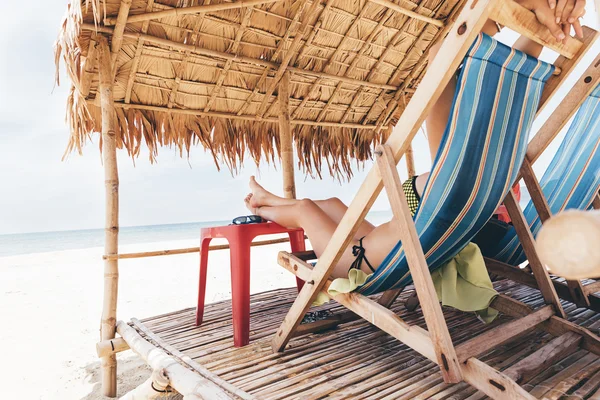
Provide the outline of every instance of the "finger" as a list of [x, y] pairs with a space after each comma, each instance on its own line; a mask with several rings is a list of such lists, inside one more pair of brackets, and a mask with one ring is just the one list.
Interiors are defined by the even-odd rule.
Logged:
[[582, 17], [585, 13], [585, 4], [586, 4], [585, 0], [577, 0], [573, 9], [570, 14], [568, 21], [573, 24], [577, 21], [577, 18]]
[[561, 22], [563, 23], [567, 23], [569, 19], [574, 8], [575, 4], [573, 1], [568, 1], [563, 11], [561, 18]]
[[579, 19], [576, 19], [574, 23], [572, 25], [578, 37], [580, 37], [582, 40], [583, 38], [583, 30], [580, 22]]
[[558, 0], [555, 10], [555, 20], [556, 24], [560, 23], [563, 12], [564, 9], [567, 3], [567, 0]]
[[565, 35], [562, 30], [561, 26], [556, 23], [553, 15], [542, 13], [535, 13], [541, 23], [546, 26], [557, 41], [561, 41], [565, 39]]
[[570, 33], [570, 29], [571, 25], [567, 23], [566, 23], [562, 25], [562, 30], [565, 36], [563, 40], [562, 39], [562, 43], [566, 45], [568, 37], [569, 37]]
[[556, 0], [548, 0], [548, 4], [551, 10], [554, 10], [556, 6]]

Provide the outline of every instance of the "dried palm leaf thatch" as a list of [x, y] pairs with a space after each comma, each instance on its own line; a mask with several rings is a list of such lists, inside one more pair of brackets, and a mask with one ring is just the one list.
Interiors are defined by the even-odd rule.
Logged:
[[71, 134], [67, 152], [81, 151], [83, 145], [100, 126], [96, 45], [99, 34], [107, 36], [111, 44], [118, 146], [137, 158], [143, 143], [148, 147], [151, 161], [155, 160], [160, 146], [175, 146], [182, 156], [189, 153], [191, 146], [199, 144], [212, 153], [217, 167], [224, 164], [233, 172], [237, 171], [248, 154], [257, 164], [262, 157], [273, 163], [279, 156], [277, 87], [284, 72], [290, 71], [290, 103], [292, 129], [300, 166], [308, 173], [320, 176], [324, 167], [337, 178], [351, 177], [352, 159], [361, 162], [371, 158], [373, 147], [386, 139], [424, 73], [428, 48], [445, 35], [446, 29], [463, 4], [462, 0], [218, 0], [71, 0], [55, 48], [57, 68], [62, 57], [72, 84], [66, 112]]

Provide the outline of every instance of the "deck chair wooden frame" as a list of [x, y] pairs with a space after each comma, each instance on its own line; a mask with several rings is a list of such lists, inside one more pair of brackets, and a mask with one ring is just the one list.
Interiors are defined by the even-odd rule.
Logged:
[[[516, 180], [523, 179], [542, 223], [549, 219], [552, 215], [546, 199], [542, 191], [539, 181], [536, 177], [532, 168], [533, 164], [556, 137], [590, 94], [600, 83], [600, 53], [595, 58], [562, 101], [555, 111], [544, 124], [529, 144], [526, 158], [520, 171], [520, 177]], [[580, 280], [567, 280], [567, 284], [554, 280], [552, 282], [559, 297], [571, 302], [580, 307], [585, 307], [600, 312], [600, 296], [593, 295], [600, 290], [600, 280], [584, 286]], [[536, 288], [538, 286], [528, 271], [491, 259], [486, 259], [486, 264], [490, 272]], [[584, 41], [591, 45], [599, 38], [599, 33], [587, 28], [585, 34]], [[592, 207], [600, 208], [600, 199], [597, 195]]]
[[[274, 351], [283, 351], [287, 343], [297, 332], [308, 331], [313, 327], [298, 330], [301, 321], [318, 293], [322, 291], [327, 294], [330, 274], [384, 185], [392, 207], [400, 239], [403, 243], [414, 285], [422, 307], [427, 329], [409, 325], [385, 306], [386, 301], [394, 298], [398, 291], [384, 294], [381, 304], [357, 293], [339, 294], [332, 298], [348, 309], [401, 341], [440, 366], [441, 373], [445, 382], [454, 383], [464, 380], [493, 398], [534, 398], [514, 381], [520, 374], [541, 368], [547, 360], [552, 360], [579, 345], [600, 354], [600, 340], [588, 331], [567, 321], [558, 296], [547, 272], [538, 258], [532, 265], [537, 283], [548, 305], [533, 311], [525, 304], [500, 295], [492, 304], [496, 309], [517, 319], [474, 338], [457, 347], [453, 345], [431, 277], [401, 185], [396, 165], [407, 149], [430, 109], [451, 77], [486, 20], [490, 18], [555, 50], [565, 57], [560, 59], [561, 81], [569, 74], [588, 48], [584, 43], [571, 39], [565, 44], [557, 44], [537, 21], [534, 15], [510, 0], [469, 0], [453, 24], [449, 24], [449, 30], [436, 57], [398, 122], [399, 129], [392, 134], [384, 146], [377, 148], [377, 163], [370, 171], [317, 263], [314, 269], [300, 257], [285, 252], [279, 253], [279, 263], [306, 282], [274, 337], [272, 344]], [[553, 357], [534, 355], [538, 360], [528, 359], [526, 363], [519, 362], [512, 371], [499, 372], [476, 358], [481, 353], [505, 342], [533, 327], [544, 329], [558, 336], [560, 340], [551, 342]], [[529, 228], [513, 195], [509, 193], [506, 201], [511, 218], [517, 222], [519, 234], [529, 257], [535, 260], [537, 255]], [[560, 82], [549, 83], [545, 90], [541, 107], [553, 96]], [[354, 318], [353, 314], [346, 314], [335, 323]], [[319, 320], [316, 325], [324, 326]]]

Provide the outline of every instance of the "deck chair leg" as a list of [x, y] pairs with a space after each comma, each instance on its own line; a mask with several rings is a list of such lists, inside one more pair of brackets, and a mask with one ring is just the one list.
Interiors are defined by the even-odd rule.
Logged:
[[411, 312], [417, 309], [420, 303], [419, 304], [419, 299], [416, 293], [414, 294], [406, 300], [405, 304], [405, 308], [409, 311], [411, 311]]
[[509, 191], [504, 202], [515, 229], [534, 274], [536, 281], [544, 299], [547, 304], [553, 304], [558, 315], [566, 319], [566, 315], [560, 301], [548, 272], [544, 265], [541, 261], [535, 247], [534, 239], [526, 219], [512, 191]]
[[593, 200], [592, 207], [597, 210], [600, 210], [600, 193], [596, 195]]
[[[387, 142], [391, 147], [395, 156], [399, 159], [409, 146], [431, 109], [454, 74], [466, 53], [489, 17], [493, 13], [504, 3], [499, 0], [468, 0], [449, 30], [439, 51], [397, 123], [400, 128], [394, 131]], [[272, 347], [274, 351], [283, 351], [315, 297], [323, 288], [343, 252], [351, 242], [353, 236], [382, 189], [382, 181], [377, 168], [372, 168], [339, 224], [316, 266], [311, 273], [311, 277], [306, 283], [273, 338]], [[453, 381], [459, 374], [452, 378]]]
[[437, 296], [428, 266], [419, 239], [400, 180], [391, 148], [386, 145], [376, 147], [377, 163], [382, 177], [394, 216], [394, 220], [407, 260], [416, 291], [419, 298], [428, 329], [434, 344], [436, 356], [446, 382], [459, 382], [462, 378], [461, 369]]
[[[528, 190], [531, 196], [532, 201], [536, 209], [542, 223], [545, 223], [552, 215], [550, 208], [543, 193], [542, 189], [536, 177], [530, 162], [526, 157], [521, 168], [521, 174]], [[567, 284], [572, 297], [575, 301], [575, 304], [580, 307], [590, 307], [590, 302], [585, 293], [583, 286], [579, 280], [567, 280]]]
[[404, 289], [404, 287], [398, 289], [385, 291], [378, 300], [378, 303], [382, 305], [387, 308], [389, 308], [394, 302]]

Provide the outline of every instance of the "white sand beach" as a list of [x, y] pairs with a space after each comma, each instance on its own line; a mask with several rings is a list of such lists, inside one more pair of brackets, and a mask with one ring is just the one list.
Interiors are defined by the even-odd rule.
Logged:
[[[0, 368], [1, 374], [10, 384], [2, 389], [1, 399], [105, 399], [101, 394], [99, 360], [95, 353], [95, 345], [99, 338], [99, 329], [102, 301], [103, 248], [85, 249], [0, 257], [0, 319], [2, 326], [0, 333], [4, 363]], [[198, 263], [199, 255], [191, 254], [124, 260], [120, 261], [120, 283], [117, 319], [142, 318], [195, 306], [197, 291]], [[288, 244], [253, 247], [251, 289], [252, 293], [295, 285], [295, 278], [276, 264], [276, 253], [281, 249], [288, 249]], [[209, 261], [209, 281], [207, 287], [207, 303], [231, 297], [228, 250], [210, 252]], [[142, 361], [131, 350], [118, 354], [118, 394], [122, 395], [148, 378], [150, 372]], [[121, 246], [120, 253], [193, 247], [199, 244], [197, 240], [180, 241]]]

